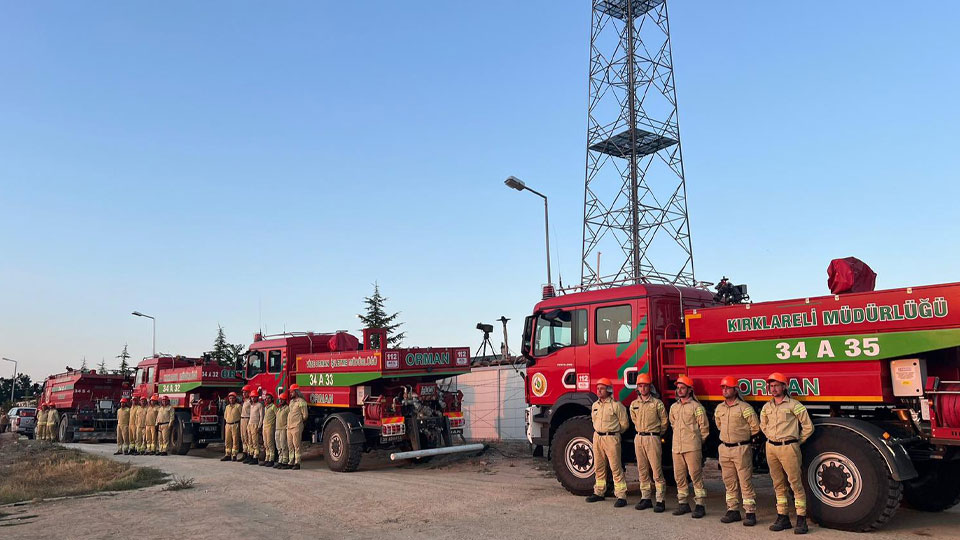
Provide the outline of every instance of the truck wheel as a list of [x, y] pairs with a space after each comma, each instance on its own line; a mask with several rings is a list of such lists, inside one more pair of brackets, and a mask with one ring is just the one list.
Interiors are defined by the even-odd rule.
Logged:
[[881, 526], [893, 516], [899, 506], [903, 489], [902, 484], [893, 479], [883, 458], [873, 445], [861, 436], [843, 428], [824, 426], [818, 428], [813, 436], [803, 446], [803, 468], [801, 475], [806, 492], [809, 515], [823, 527], [852, 531], [869, 531]]
[[357, 470], [362, 456], [362, 445], [356, 444], [351, 444], [349, 433], [344, 425], [340, 420], [335, 418], [328, 423], [323, 433], [324, 457], [330, 469], [337, 472], [352, 472]]
[[960, 503], [960, 462], [915, 461], [919, 477], [904, 483], [904, 498], [907, 505], [917, 510], [929, 512], [938, 512], [946, 510]]
[[59, 442], [68, 443], [73, 442], [74, 436], [74, 432], [70, 425], [70, 415], [63, 415], [57, 428], [57, 439]]
[[185, 441], [184, 432], [190, 428], [183, 420], [181, 417], [177, 416], [176, 415], [171, 425], [171, 434], [170, 449], [171, 453], [179, 455], [186, 455], [190, 448], [191, 444]]
[[577, 416], [568, 419], [559, 426], [554, 435], [551, 444], [551, 459], [556, 477], [566, 490], [575, 495], [585, 496], [593, 493], [594, 487], [594, 451], [592, 443], [594, 429], [589, 416]]

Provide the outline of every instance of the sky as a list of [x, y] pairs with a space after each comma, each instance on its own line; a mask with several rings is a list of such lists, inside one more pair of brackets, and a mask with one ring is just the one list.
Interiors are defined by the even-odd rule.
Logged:
[[[131, 315], [134, 309], [157, 317], [157, 350], [194, 356], [211, 348], [219, 324], [230, 342], [249, 344], [255, 332], [358, 330], [363, 300], [378, 282], [390, 311], [400, 311], [409, 346], [479, 346], [476, 323], [509, 317], [511, 347], [518, 348], [522, 319], [539, 299], [545, 271], [542, 205], [537, 197], [505, 188], [502, 179], [513, 174], [550, 198], [552, 265], [567, 286], [580, 280], [590, 1], [491, 1], [471, 4], [445, 1], [395, 2], [1, 2], [0, 10], [0, 352], [36, 380], [82, 362], [114, 366], [125, 343], [135, 360], [151, 354], [151, 322]], [[716, 282], [724, 275], [748, 286], [755, 302], [826, 294], [826, 265], [835, 257], [858, 256], [878, 272], [878, 289], [959, 281], [956, 209], [960, 191], [956, 128], [960, 126], [959, 3], [837, 2], [817, 8], [805, 3], [673, 1], [670, 22], [696, 278]]]

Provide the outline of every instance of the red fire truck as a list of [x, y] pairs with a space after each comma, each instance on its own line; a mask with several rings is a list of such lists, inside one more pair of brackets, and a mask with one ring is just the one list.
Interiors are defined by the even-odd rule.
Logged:
[[484, 445], [453, 445], [453, 436], [463, 432], [464, 420], [461, 410], [462, 392], [446, 388], [437, 381], [470, 372], [469, 347], [388, 349], [386, 331], [381, 329], [364, 329], [362, 348], [357, 338], [346, 332], [326, 333], [289, 333], [272, 336], [257, 335], [246, 356], [246, 375], [250, 384], [276, 395], [296, 382], [309, 405], [309, 420], [303, 436], [322, 442], [324, 457], [332, 471], [353, 472], [359, 465], [362, 453], [377, 448], [398, 448], [403, 451], [392, 454], [391, 459], [423, 459], [433, 455], [480, 450]]
[[222, 410], [228, 392], [239, 390], [243, 383], [235, 368], [222, 366], [206, 358], [190, 358], [179, 356], [159, 355], [143, 359], [137, 366], [133, 396], [139, 398], [149, 398], [155, 394], [167, 396], [175, 410], [175, 416], [171, 429], [171, 452], [181, 455], [187, 454], [191, 447], [204, 448], [209, 442], [223, 442]]
[[[671, 403], [677, 377], [685, 373], [695, 380], [695, 393], [709, 410], [721, 400], [719, 380], [728, 374], [737, 377], [743, 398], [759, 407], [768, 399], [765, 377], [775, 370], [790, 377], [789, 392], [808, 406], [816, 427], [815, 435], [803, 445], [805, 483], [811, 517], [825, 527], [864, 531], [880, 526], [892, 516], [903, 498], [913, 508], [939, 512], [960, 501], [960, 283], [746, 304], [716, 306], [711, 293], [701, 289], [650, 284], [574, 293], [542, 300], [526, 320], [522, 351], [528, 362], [526, 390], [528, 437], [533, 444], [549, 446], [554, 470], [563, 487], [576, 494], [589, 494], [593, 483], [592, 429], [589, 414], [597, 379], [604, 376], [614, 381], [614, 396], [627, 406], [634, 399], [637, 374], [649, 372], [664, 402]], [[716, 457], [715, 428], [704, 452]], [[632, 458], [633, 444], [624, 444], [625, 459]], [[632, 442], [633, 430], [623, 440]]]
[[59, 413], [60, 419], [59, 424], [53, 428], [56, 439], [61, 442], [71, 442], [75, 440], [116, 440], [116, 413], [121, 397], [129, 397], [131, 389], [129, 377], [113, 373], [98, 373], [93, 370], [70, 370], [63, 373], [48, 376], [44, 383], [41, 401], [55, 407]]

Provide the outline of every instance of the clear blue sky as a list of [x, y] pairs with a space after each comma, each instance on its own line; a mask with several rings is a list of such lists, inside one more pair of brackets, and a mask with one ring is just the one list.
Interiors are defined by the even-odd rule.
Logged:
[[[194, 355], [210, 348], [219, 322], [232, 342], [249, 343], [261, 317], [266, 331], [356, 329], [361, 300], [378, 280], [393, 310], [401, 311], [410, 345], [478, 345], [477, 322], [510, 316], [513, 347], [543, 281], [542, 212], [536, 197], [504, 188], [503, 177], [514, 174], [550, 196], [555, 264], [567, 285], [579, 279], [590, 1], [486, 2], [3, 2], [0, 16], [0, 355], [13, 358], [35, 379], [87, 357], [91, 367], [128, 345], [135, 359], [150, 353], [150, 322], [129, 315], [135, 309], [157, 316], [159, 350]], [[749, 285], [755, 301], [823, 294], [829, 259], [856, 254], [874, 267], [881, 288], [960, 280], [956, 212], [960, 191], [958, 72], [960, 3], [836, 2], [821, 6], [778, 2], [673, 2], [670, 14], [697, 278], [716, 282], [723, 273]]]

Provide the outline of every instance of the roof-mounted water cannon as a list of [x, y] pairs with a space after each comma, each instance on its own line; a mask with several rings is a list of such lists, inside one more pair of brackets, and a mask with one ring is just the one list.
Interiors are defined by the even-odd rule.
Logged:
[[749, 302], [750, 298], [747, 292], [747, 284], [733, 285], [725, 275], [721, 281], [717, 284], [715, 288], [717, 292], [714, 296], [713, 301], [727, 305], [732, 304], [739, 304]]

